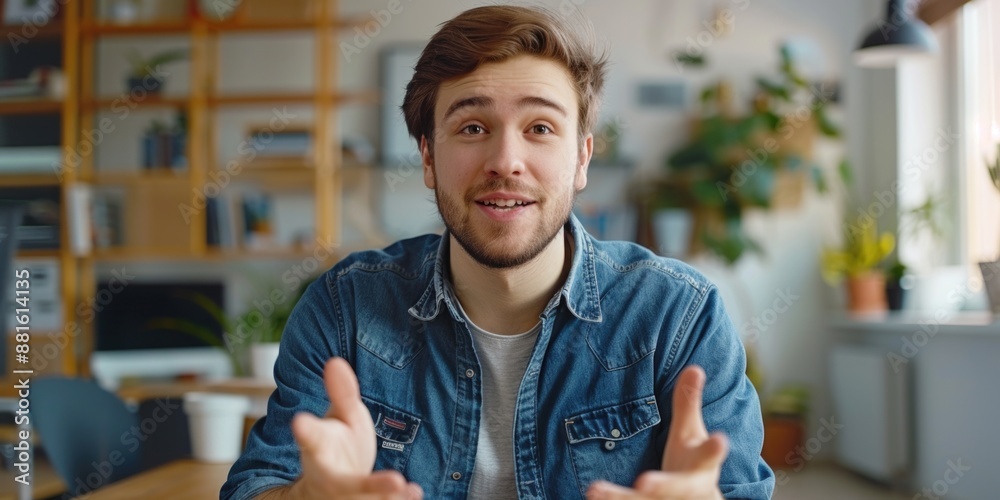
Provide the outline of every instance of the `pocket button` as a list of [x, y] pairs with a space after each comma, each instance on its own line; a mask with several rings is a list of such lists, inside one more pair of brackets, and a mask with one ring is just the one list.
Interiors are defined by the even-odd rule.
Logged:
[[617, 438], [621, 436], [621, 433], [619, 429], [613, 429], [611, 432], [612, 437]]
[[605, 442], [604, 448], [608, 451], [614, 450], [615, 446], [615, 442], [610, 440]]

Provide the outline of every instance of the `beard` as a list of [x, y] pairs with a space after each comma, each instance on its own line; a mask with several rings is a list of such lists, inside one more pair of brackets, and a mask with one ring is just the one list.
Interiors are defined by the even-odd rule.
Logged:
[[[439, 186], [435, 188], [435, 196], [438, 209], [448, 231], [471, 257], [483, 266], [494, 269], [504, 269], [520, 267], [537, 257], [554, 239], [568, 222], [575, 202], [576, 192], [572, 190], [562, 199], [551, 200], [541, 196], [509, 179], [491, 178], [462, 198], [444, 193]], [[495, 191], [503, 191], [526, 194], [536, 201], [533, 210], [550, 201], [554, 206], [539, 210], [541, 221], [526, 233], [508, 225], [489, 220], [477, 225], [472, 222], [472, 214], [469, 208], [481, 194]]]

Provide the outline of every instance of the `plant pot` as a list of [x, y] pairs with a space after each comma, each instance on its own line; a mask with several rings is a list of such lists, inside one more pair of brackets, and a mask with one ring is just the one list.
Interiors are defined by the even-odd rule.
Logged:
[[989, 302], [989, 309], [995, 315], [1000, 315], [1000, 260], [991, 262], [983, 262], [979, 264], [982, 274], [984, 282], [984, 287], [986, 291]]
[[146, 94], [158, 95], [163, 87], [164, 81], [163, 79], [150, 76], [144, 77], [131, 76], [127, 80], [127, 88], [129, 93], [136, 97], [141, 97]]
[[796, 417], [780, 416], [775, 415], [764, 417], [764, 441], [761, 456], [772, 469], [788, 469], [799, 461], [789, 460], [789, 454], [794, 455], [797, 447], [801, 446], [805, 432], [802, 420]]
[[848, 310], [853, 313], [872, 313], [883, 312], [887, 310], [886, 289], [885, 276], [881, 273], [874, 270], [864, 274], [848, 277], [847, 282], [848, 304]]
[[195, 460], [214, 463], [230, 463], [239, 458], [241, 451], [245, 416], [250, 406], [247, 396], [201, 392], [191, 392], [184, 395], [184, 411], [188, 415], [192, 453]]
[[889, 311], [899, 311], [903, 309], [905, 297], [905, 291], [902, 287], [900, 280], [896, 279], [890, 279], [886, 281], [886, 285], [885, 292]]
[[254, 379], [274, 384], [275, 382], [273, 374], [274, 370], [274, 366], [279, 353], [279, 343], [259, 343], [253, 344], [250, 348], [251, 374]]

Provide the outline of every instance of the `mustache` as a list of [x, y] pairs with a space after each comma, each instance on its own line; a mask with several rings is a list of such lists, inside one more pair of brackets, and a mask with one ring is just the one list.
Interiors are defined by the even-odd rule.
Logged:
[[488, 179], [474, 189], [470, 191], [467, 201], [471, 202], [480, 197], [486, 194], [497, 191], [503, 191], [522, 194], [535, 200], [539, 200], [541, 197], [535, 190], [523, 183], [514, 180], [508, 177], [501, 178], [492, 178]]

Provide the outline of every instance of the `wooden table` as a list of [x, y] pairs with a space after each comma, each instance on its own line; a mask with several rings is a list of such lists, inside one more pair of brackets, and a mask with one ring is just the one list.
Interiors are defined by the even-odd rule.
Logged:
[[152, 469], [99, 489], [87, 497], [92, 500], [116, 500], [153, 499], [211, 499], [218, 498], [221, 487], [225, 482], [232, 464], [226, 463], [220, 464], [200, 462], [192, 460], [180, 460]]
[[[66, 486], [47, 460], [36, 457], [31, 477], [32, 483], [32, 498], [41, 499], [54, 497], [66, 492]], [[0, 466], [0, 500], [15, 500], [17, 496], [17, 487], [19, 483], [15, 482], [15, 472], [5, 470]]]
[[121, 387], [116, 391], [119, 397], [128, 402], [136, 404], [143, 400], [167, 397], [181, 397], [188, 392], [214, 392], [249, 396], [253, 398], [268, 398], [276, 388], [274, 383], [264, 382], [252, 379], [231, 379], [222, 381], [208, 382], [189, 382], [142, 384]]

